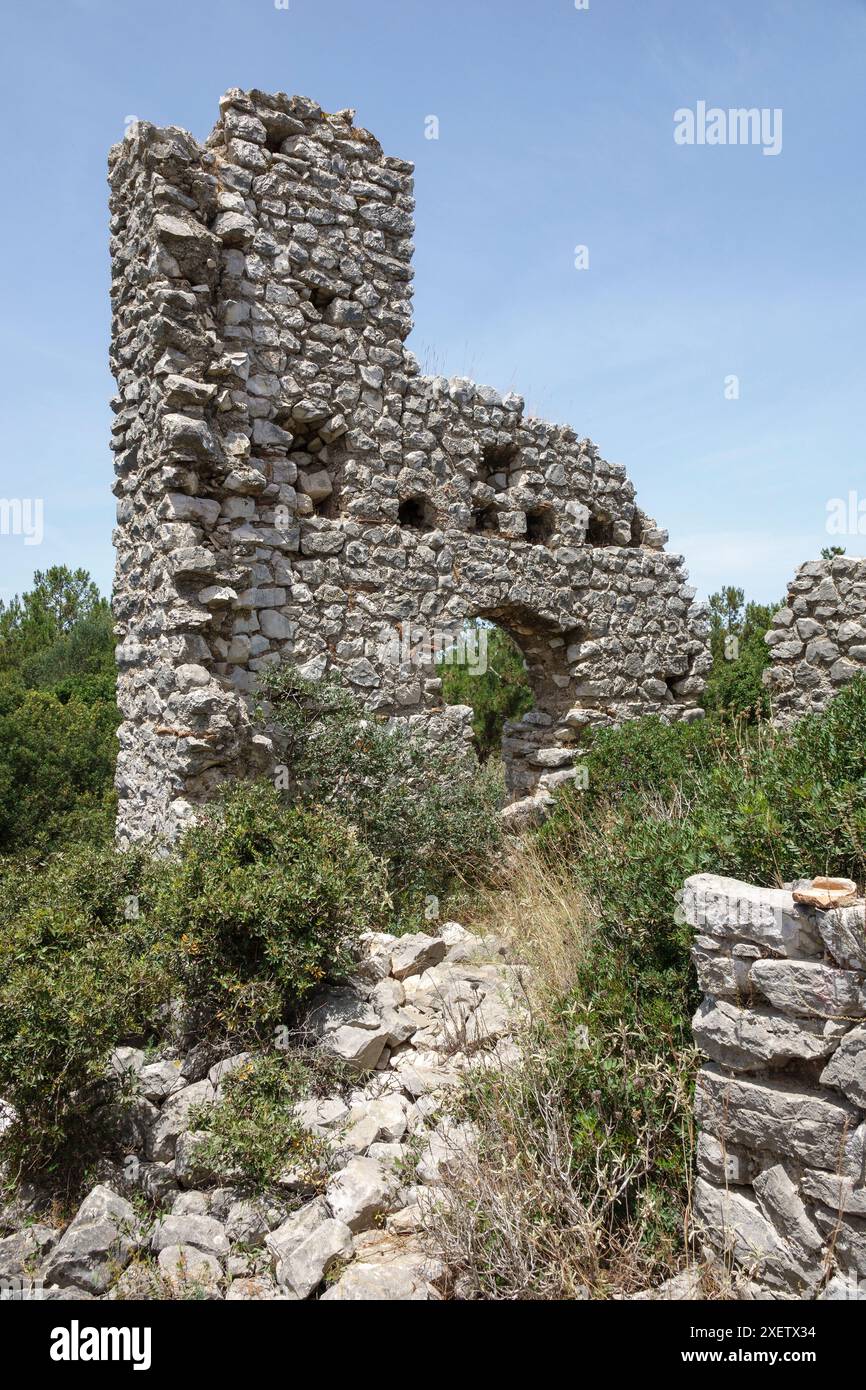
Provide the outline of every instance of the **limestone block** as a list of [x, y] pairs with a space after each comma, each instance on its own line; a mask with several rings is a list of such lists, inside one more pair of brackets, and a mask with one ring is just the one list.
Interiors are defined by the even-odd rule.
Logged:
[[753, 1188], [761, 1210], [782, 1237], [794, 1263], [798, 1266], [804, 1277], [817, 1281], [824, 1242], [820, 1232], [809, 1218], [796, 1187], [783, 1166], [779, 1163], [755, 1176]]
[[178, 1135], [190, 1129], [190, 1114], [194, 1107], [213, 1103], [214, 1091], [209, 1081], [202, 1080], [175, 1092], [165, 1101], [149, 1133], [147, 1144], [147, 1155], [153, 1162], [170, 1162], [174, 1158]]
[[787, 890], [757, 887], [729, 878], [699, 873], [687, 879], [683, 889], [682, 908], [686, 923], [703, 934], [728, 940], [749, 941], [769, 948], [789, 957], [809, 956], [821, 953], [811, 923], [795, 906], [791, 892]]
[[359, 1157], [354, 1159], [332, 1178], [326, 1190], [325, 1200], [332, 1215], [355, 1233], [369, 1229], [379, 1217], [387, 1214], [395, 1206], [395, 1184], [380, 1162], [371, 1158]]
[[866, 994], [863, 975], [810, 961], [759, 960], [754, 963], [751, 972], [752, 982], [766, 999], [777, 1009], [795, 1015], [855, 1019], [866, 1015]]
[[820, 1229], [827, 1241], [832, 1243], [835, 1260], [842, 1270], [856, 1275], [860, 1280], [866, 1280], [866, 1218], [846, 1215], [840, 1216], [838, 1210], [816, 1206], [812, 1209], [816, 1226]]
[[694, 1018], [692, 1026], [696, 1043], [713, 1061], [735, 1070], [752, 1071], [783, 1067], [793, 1061], [819, 1061], [829, 1057], [837, 1046], [844, 1025], [808, 1020], [799, 1021], [767, 1008], [740, 1008], [723, 1000], [704, 999]]
[[155, 1253], [174, 1245], [189, 1245], [217, 1258], [227, 1256], [229, 1251], [229, 1243], [224, 1226], [213, 1218], [203, 1214], [178, 1215], [173, 1212], [157, 1222], [151, 1240], [151, 1248]]
[[216, 1291], [222, 1277], [222, 1271], [219, 1261], [212, 1255], [194, 1246], [179, 1245], [165, 1246], [160, 1250], [157, 1261], [160, 1271], [169, 1281], [180, 1289], [186, 1286]]
[[340, 1220], [326, 1219], [302, 1241], [296, 1245], [277, 1266], [277, 1283], [286, 1288], [299, 1299], [306, 1299], [320, 1285], [326, 1273], [336, 1261], [346, 1259], [351, 1255], [353, 1242], [352, 1230]]
[[434, 1272], [426, 1268], [423, 1258], [402, 1256], [386, 1262], [369, 1263], [362, 1260], [353, 1261], [334, 1284], [322, 1295], [322, 1301], [431, 1301], [440, 1297], [428, 1276]]
[[776, 1153], [783, 1147], [785, 1154], [811, 1167], [856, 1174], [863, 1138], [859, 1133], [859, 1112], [840, 1097], [831, 1099], [829, 1093], [810, 1089], [790, 1079], [753, 1080], [742, 1077], [726, 1077], [714, 1067], [706, 1066], [699, 1074], [696, 1085], [695, 1114], [698, 1125], [723, 1141]]
[[818, 1272], [804, 1271], [795, 1267], [793, 1255], [772, 1223], [763, 1213], [755, 1197], [737, 1188], [718, 1188], [698, 1177], [695, 1186], [695, 1222], [704, 1237], [718, 1254], [731, 1256], [739, 1268], [751, 1279], [774, 1288], [797, 1292], [805, 1292], [818, 1282]]
[[396, 980], [404, 980], [410, 976], [417, 975], [444, 959], [448, 947], [441, 938], [431, 937], [424, 933], [416, 933], [400, 938], [397, 945], [391, 954], [391, 973]]
[[50, 1253], [42, 1268], [42, 1276], [46, 1284], [73, 1285], [97, 1295], [105, 1293], [119, 1270], [128, 1264], [137, 1245], [138, 1222], [132, 1205], [106, 1185], [98, 1185], [85, 1198], [74, 1218]]
[[816, 923], [827, 950], [838, 965], [849, 970], [866, 972], [866, 905], [860, 905], [833, 909], [815, 914]]
[[849, 1031], [841, 1041], [830, 1062], [821, 1073], [820, 1080], [822, 1085], [831, 1086], [841, 1091], [847, 1099], [866, 1109], [866, 1026], [860, 1026]]
[[841, 1176], [833, 1173], [807, 1169], [803, 1173], [801, 1183], [801, 1193], [807, 1201], [826, 1207], [840, 1214], [858, 1218], [866, 1218], [866, 1188], [862, 1176], [858, 1178]]
[[707, 1131], [700, 1131], [697, 1142], [697, 1168], [699, 1175], [717, 1186], [748, 1186], [763, 1166], [760, 1156], [743, 1146], [730, 1143], [722, 1143]]

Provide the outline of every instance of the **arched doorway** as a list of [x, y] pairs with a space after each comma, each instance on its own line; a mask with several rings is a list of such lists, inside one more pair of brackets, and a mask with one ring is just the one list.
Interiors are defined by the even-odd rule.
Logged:
[[566, 721], [570, 709], [568, 661], [581, 637], [577, 628], [564, 632], [517, 603], [478, 612], [465, 620], [453, 648], [440, 663], [443, 698], [448, 705], [468, 705], [472, 710], [473, 743], [481, 762], [501, 757], [507, 801], [514, 801], [541, 789], [550, 790], [574, 778], [577, 731]]

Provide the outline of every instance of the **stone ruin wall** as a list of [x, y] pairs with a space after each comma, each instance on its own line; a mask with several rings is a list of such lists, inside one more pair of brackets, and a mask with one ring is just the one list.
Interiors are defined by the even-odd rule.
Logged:
[[771, 663], [763, 678], [771, 694], [775, 720], [786, 725], [807, 714], [822, 711], [845, 684], [866, 671], [866, 558], [839, 556], [827, 561], [815, 561], [802, 564], [788, 589], [787, 604], [774, 616], [772, 629], [765, 638], [771, 649]]
[[724, 1256], [754, 1288], [779, 1298], [866, 1298], [866, 912], [863, 901], [825, 911], [795, 903], [792, 891], [757, 887], [704, 873], [687, 880], [683, 896], [683, 916], [695, 932], [693, 954], [704, 999], [693, 1022], [695, 1041], [708, 1060], [698, 1075], [694, 1110], [699, 1131], [695, 1219], [716, 1256]]
[[182, 129], [137, 123], [110, 155], [114, 403], [117, 506], [115, 607], [122, 720], [118, 772], [120, 841], [176, 833], [223, 779], [269, 770], [277, 754], [266, 734], [255, 732], [250, 711], [259, 671], [289, 659], [313, 676], [337, 669], [375, 712], [417, 720], [435, 738], [468, 737], [468, 710], [443, 706], [436, 665], [409, 652], [417, 633], [458, 633], [467, 617], [483, 616], [504, 625], [524, 650], [537, 707], [507, 733], [505, 749], [512, 798], [574, 776], [575, 747], [583, 729], [656, 711], [668, 720], [694, 719], [708, 664], [705, 624], [678, 558], [664, 553], [665, 534], [637, 507], [625, 472], [570, 429], [526, 417], [523, 400], [463, 380], [424, 376], [403, 343], [411, 328], [413, 166], [384, 154], [374, 136], [352, 124], [352, 112], [328, 114], [306, 98], [231, 90], [220, 102], [220, 119], [204, 147]]
[[[467, 617], [486, 616], [512, 632], [526, 657], [538, 707], [506, 733], [505, 749], [512, 796], [569, 778], [582, 730], [652, 712], [693, 720], [708, 664], [705, 626], [678, 559], [664, 553], [665, 536], [637, 506], [625, 472], [569, 429], [525, 417], [523, 401], [459, 379], [423, 376], [404, 343], [411, 325], [412, 169], [352, 124], [351, 113], [327, 114], [307, 99], [232, 90], [222, 100], [220, 121], [203, 147], [183, 130], [136, 124], [110, 156], [117, 501], [115, 613], [119, 637], [119, 840], [174, 835], [225, 778], [270, 771], [278, 752], [250, 717], [259, 670], [289, 659], [313, 676], [337, 668], [376, 713], [414, 719], [435, 738], [466, 737], [467, 711], [443, 706], [435, 664], [405, 653], [418, 633], [458, 633]], [[694, 1021], [696, 1042], [709, 1059], [699, 1072], [696, 1216], [706, 1238], [773, 1296], [837, 1296], [866, 1279], [866, 936], [863, 905], [823, 913], [794, 904], [792, 894], [701, 875], [687, 883], [684, 899], [704, 1001]], [[866, 661], [866, 562], [842, 558], [801, 566], [769, 636], [773, 660], [767, 678], [782, 722], [823, 706]]]

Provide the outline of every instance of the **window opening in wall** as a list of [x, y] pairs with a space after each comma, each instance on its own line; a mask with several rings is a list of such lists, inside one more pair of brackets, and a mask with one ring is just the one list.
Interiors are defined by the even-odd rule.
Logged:
[[509, 484], [509, 474], [517, 458], [519, 451], [517, 445], [513, 443], [508, 443], [503, 445], [499, 444], [485, 446], [482, 453], [481, 475], [482, 481], [499, 490], [505, 490]]
[[314, 501], [313, 506], [314, 515], [328, 519], [334, 519], [338, 516], [337, 495], [336, 491], [332, 491], [328, 496], [320, 498]]
[[588, 544], [603, 547], [613, 545], [613, 520], [605, 514], [606, 513], [591, 513], [586, 533], [586, 540]]
[[326, 286], [315, 286], [311, 288], [310, 297], [310, 301], [314, 308], [321, 313], [333, 302], [336, 297], [336, 293], [330, 288]]
[[405, 499], [399, 503], [398, 518], [401, 527], [422, 531], [431, 531], [436, 529], [436, 512], [429, 500], [420, 494]]
[[548, 545], [555, 531], [555, 520], [552, 508], [548, 507], [537, 507], [526, 512], [526, 540], [531, 544]]
[[339, 500], [342, 483], [342, 468], [318, 433], [317, 423], [295, 421], [287, 417], [283, 425], [292, 433], [293, 441], [286, 460], [297, 468], [296, 486], [299, 497], [309, 498], [309, 510], [299, 510], [302, 516], [311, 514], [332, 520], [339, 515]]
[[497, 532], [499, 528], [499, 520], [496, 506], [492, 505], [475, 509], [473, 513], [473, 531], [481, 533]]

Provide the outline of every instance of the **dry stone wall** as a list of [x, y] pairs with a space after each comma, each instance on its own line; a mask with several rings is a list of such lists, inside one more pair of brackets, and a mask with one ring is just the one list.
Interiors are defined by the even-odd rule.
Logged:
[[3, 1297], [69, 1300], [183, 1298], [240, 1300], [405, 1301], [438, 1300], [450, 1289], [451, 1277], [424, 1234], [435, 1208], [446, 1202], [450, 1180], [478, 1151], [472, 1122], [454, 1117], [451, 1100], [469, 1072], [514, 1065], [520, 1058], [519, 1036], [526, 1022], [527, 967], [508, 962], [502, 940], [474, 935], [455, 922], [445, 922], [439, 935], [368, 933], [361, 943], [352, 980], [318, 995], [305, 1022], [306, 1041], [342, 1063], [343, 1084], [297, 1102], [296, 1117], [314, 1143], [292, 1154], [285, 1170], [262, 1192], [254, 1191], [232, 1164], [212, 1154], [207, 1141], [209, 1115], [226, 1097], [227, 1081], [252, 1063], [252, 1055], [200, 1041], [188, 1051], [167, 1044], [156, 1054], [124, 1045], [113, 1052], [109, 1070], [123, 1079], [132, 1100], [124, 1115], [122, 1159], [117, 1144], [94, 1168], [98, 1180], [69, 1224], [57, 1227], [55, 1207], [33, 1188], [0, 1207], [0, 1293]]
[[789, 587], [786, 605], [774, 616], [772, 628], [765, 639], [771, 649], [771, 664], [763, 677], [772, 697], [775, 719], [782, 724], [790, 723], [806, 714], [822, 711], [843, 686], [866, 670], [866, 558], [839, 556], [830, 560], [803, 563]]
[[115, 611], [120, 641], [119, 839], [174, 835], [221, 780], [271, 767], [276, 751], [249, 715], [259, 671], [290, 659], [312, 676], [336, 669], [383, 716], [416, 719], [435, 738], [468, 737], [468, 710], [443, 707], [436, 655], [475, 616], [503, 624], [523, 647], [537, 706], [506, 738], [508, 780], [513, 798], [574, 775], [574, 750], [583, 729], [655, 711], [668, 720], [693, 719], [708, 663], [705, 624], [678, 558], [664, 553], [665, 534], [637, 506], [626, 473], [569, 429], [526, 417], [523, 400], [461, 379], [423, 376], [404, 342], [411, 326], [413, 166], [391, 156], [345, 112], [329, 114], [307, 98], [231, 90], [221, 100], [219, 122], [203, 147], [185, 131], [137, 122], [110, 155], [117, 521]]
[[743, 1279], [774, 1297], [866, 1298], [866, 912], [863, 900], [824, 911], [795, 902], [793, 891], [757, 887], [703, 873], [686, 881], [682, 902], [686, 920], [695, 932], [693, 954], [704, 999], [693, 1021], [695, 1040], [708, 1059], [698, 1075], [695, 1108], [699, 1131], [695, 1215], [704, 1236], [716, 1254], [732, 1261]]

